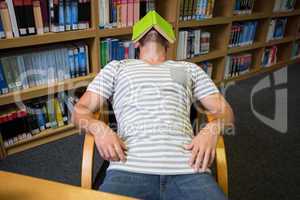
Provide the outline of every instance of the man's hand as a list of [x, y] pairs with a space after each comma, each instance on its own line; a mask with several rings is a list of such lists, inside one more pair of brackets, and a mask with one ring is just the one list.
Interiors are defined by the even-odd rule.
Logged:
[[202, 131], [196, 136], [195, 136], [190, 144], [186, 145], [186, 149], [192, 151], [192, 155], [189, 161], [189, 165], [196, 171], [204, 171], [209, 167], [211, 166], [213, 162], [215, 157], [215, 153], [218, 136], [218, 134], [212, 132], [206, 131]]
[[103, 132], [99, 134], [93, 134], [95, 138], [95, 143], [98, 150], [102, 158], [109, 161], [120, 161], [125, 162], [126, 160], [126, 155], [125, 151], [127, 150], [125, 143], [121, 140], [117, 134], [108, 127], [106, 127], [104, 132]]

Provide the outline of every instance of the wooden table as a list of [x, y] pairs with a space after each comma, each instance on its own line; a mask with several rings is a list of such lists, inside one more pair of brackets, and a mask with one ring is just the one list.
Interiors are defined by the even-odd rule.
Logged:
[[125, 197], [97, 191], [93, 190], [83, 189], [83, 188], [50, 181], [32, 177], [1, 171], [0, 172], [0, 199], [3, 200], [61, 200], [99, 200], [134, 200], [131, 198]]

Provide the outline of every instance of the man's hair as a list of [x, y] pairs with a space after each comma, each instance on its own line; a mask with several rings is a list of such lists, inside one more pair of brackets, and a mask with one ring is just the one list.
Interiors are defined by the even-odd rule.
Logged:
[[159, 33], [154, 29], [152, 28], [149, 32], [144, 35], [139, 41], [139, 42], [142, 47], [148, 42], [155, 42], [161, 45], [167, 50], [167, 49], [169, 45], [169, 43], [167, 39], [166, 39]]

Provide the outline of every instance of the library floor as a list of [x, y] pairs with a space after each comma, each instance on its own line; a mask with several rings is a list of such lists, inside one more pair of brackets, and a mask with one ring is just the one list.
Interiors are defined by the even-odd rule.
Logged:
[[[274, 115], [275, 96], [273, 90], [278, 89], [288, 88], [288, 132], [284, 134], [278, 132], [264, 124], [255, 116], [251, 110], [250, 103], [250, 93], [253, 87], [262, 79], [267, 75], [262, 75], [239, 83], [229, 88], [226, 95], [235, 112], [236, 120], [236, 135], [225, 137], [229, 169], [229, 181], [230, 199], [234, 200], [261, 199], [269, 200], [300, 199], [300, 175], [299, 170], [300, 156], [300, 136], [299, 132], [300, 126], [300, 103], [299, 80], [300, 70], [299, 66], [290, 66], [288, 69], [288, 84], [277, 86], [271, 89], [266, 89], [255, 93], [253, 101], [254, 107], [256, 111], [272, 119]], [[76, 135], [50, 144], [45, 145], [11, 156], [0, 162], [0, 170], [5, 170], [53, 180], [76, 185], [80, 185], [81, 148], [83, 140], [83, 136]], [[98, 164], [97, 169], [101, 160], [97, 157]]]

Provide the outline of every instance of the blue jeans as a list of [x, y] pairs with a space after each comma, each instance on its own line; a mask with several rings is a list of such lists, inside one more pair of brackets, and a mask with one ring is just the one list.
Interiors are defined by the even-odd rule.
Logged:
[[117, 170], [108, 170], [105, 178], [103, 183], [99, 189], [100, 191], [123, 195], [137, 198], [141, 199], [154, 200], [197, 200], [223, 200], [227, 199], [224, 194], [221, 190], [212, 176], [208, 173], [185, 174], [183, 175], [154, 175], [138, 173], [135, 173]]

